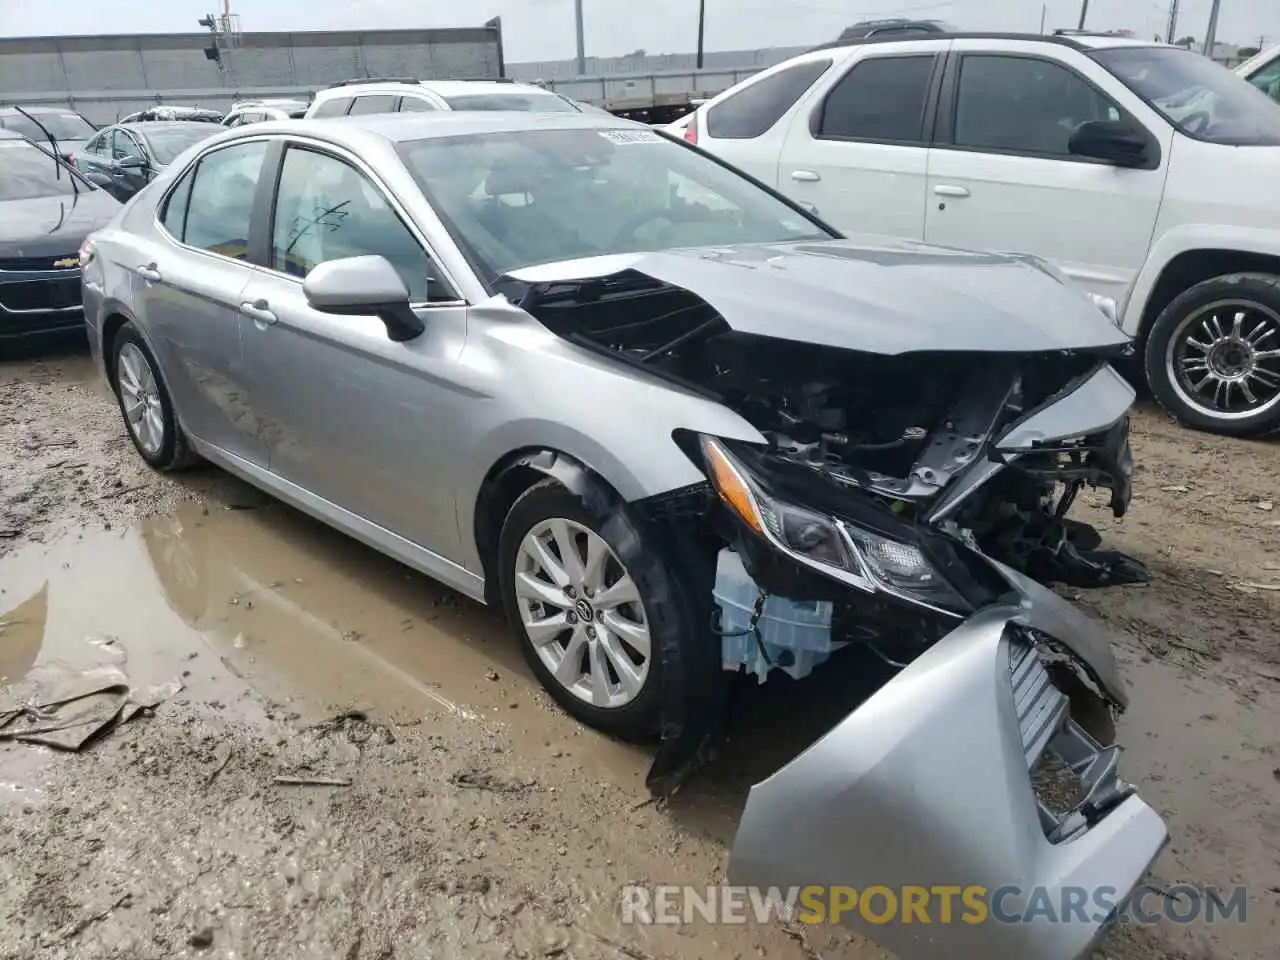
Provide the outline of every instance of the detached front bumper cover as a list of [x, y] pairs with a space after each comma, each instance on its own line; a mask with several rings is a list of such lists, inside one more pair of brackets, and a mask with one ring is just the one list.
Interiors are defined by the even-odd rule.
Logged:
[[[1168, 836], [1163, 820], [1117, 777], [1118, 748], [1102, 748], [1069, 718], [1066, 698], [1053, 684], [1032, 642], [1045, 637], [1066, 646], [1097, 647], [1098, 639], [1060, 636], [1064, 622], [1050, 601], [1042, 617], [1034, 603], [988, 607], [944, 637], [808, 750], [751, 791], [731, 854], [728, 877], [733, 884], [773, 887], [918, 888], [982, 886], [989, 893], [1016, 886], [1019, 893], [1001, 896], [1000, 917], [1019, 913], [1034, 895], [1062, 905], [1072, 890], [1109, 891], [1110, 903], [1123, 904], [1164, 845]], [[906, 922], [901, 911], [885, 923], [869, 924], [857, 909], [843, 913], [842, 921], [905, 960], [987, 960], [992, 957], [1034, 957], [1038, 960], [1076, 960], [1096, 940], [1104, 923], [1096, 907], [1065, 916], [1058, 905], [1054, 917], [1035, 916], [1024, 922], [1003, 922], [993, 914], [981, 923], [938, 923], [939, 910], [928, 909], [932, 923]], [[1030, 770], [1048, 749], [1079, 777], [1083, 796], [1071, 811], [1055, 815], [1036, 798]]]

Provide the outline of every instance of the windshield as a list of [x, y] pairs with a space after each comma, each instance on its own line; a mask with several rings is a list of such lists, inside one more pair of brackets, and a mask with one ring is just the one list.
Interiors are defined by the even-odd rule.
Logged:
[[39, 128], [41, 124], [55, 140], [87, 140], [97, 131], [81, 116], [73, 112], [59, 113], [38, 112], [32, 114], [39, 126], [27, 117], [17, 113], [0, 116], [0, 127], [16, 131], [32, 139], [48, 142], [48, 135]]
[[208, 124], [194, 122], [189, 126], [178, 126], [167, 128], [158, 128], [147, 131], [143, 134], [157, 165], [167, 165], [188, 147], [221, 131], [218, 127]]
[[23, 200], [54, 196], [71, 196], [76, 192], [70, 171], [58, 168], [58, 163], [50, 153], [24, 141], [7, 139], [0, 139], [0, 202]]
[[453, 110], [464, 111], [488, 111], [578, 112], [575, 106], [559, 96], [549, 93], [494, 93], [490, 94], [468, 94], [443, 98]]
[[524, 266], [611, 254], [689, 247], [831, 239], [831, 235], [791, 207], [726, 167], [653, 131], [643, 128], [522, 131], [409, 141], [398, 145], [406, 164], [458, 242], [494, 277]]
[[1184, 50], [1164, 47], [1119, 47], [1094, 52], [1094, 58], [1119, 78], [1185, 134], [1210, 142], [1232, 145], [1280, 145], [1280, 106], [1230, 70], [1199, 54]]

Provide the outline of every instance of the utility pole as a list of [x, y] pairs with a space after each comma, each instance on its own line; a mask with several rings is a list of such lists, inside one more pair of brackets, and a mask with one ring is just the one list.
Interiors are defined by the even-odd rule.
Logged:
[[1082, 0], [1079, 18], [1078, 27], [1079, 30], [1084, 30], [1089, 6], [1089, 0]]
[[1213, 0], [1210, 13], [1203, 51], [1204, 55], [1212, 58], [1215, 45], [1217, 24], [1218, 22], [1221, 0]]
[[1179, 0], [1170, 0], [1170, 6], [1165, 43], [1173, 44], [1178, 39], [1176, 31], [1179, 12]]
[[1042, 4], [1039, 34], [1044, 35], [1046, 26], [1047, 8], [1047, 4]]
[[704, 65], [704, 46], [705, 24], [705, 0], [699, 0], [698, 27], [697, 36], [696, 69], [701, 70]]
[[576, 53], [576, 68], [578, 77], [585, 75], [585, 53], [583, 7], [583, 0], [575, 0]]

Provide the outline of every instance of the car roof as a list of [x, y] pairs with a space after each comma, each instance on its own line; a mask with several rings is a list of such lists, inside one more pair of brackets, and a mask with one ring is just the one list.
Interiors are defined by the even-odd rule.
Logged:
[[401, 89], [408, 88], [420, 88], [444, 97], [468, 94], [501, 93], [553, 93], [535, 84], [503, 79], [455, 79], [425, 80], [388, 78], [384, 79], [372, 78], [366, 81], [355, 80], [330, 87], [322, 88], [317, 95], [334, 96], [346, 91], [358, 91], [370, 88]]
[[20, 111], [18, 108], [11, 106], [0, 107], [0, 113], [7, 115], [19, 115], [23, 112], [34, 114], [47, 114], [56, 113], [60, 114], [75, 113], [79, 114], [70, 107], [61, 107], [45, 105], [32, 105], [30, 106], [24, 106]]
[[920, 43], [936, 44], [940, 41], [955, 40], [1021, 41], [1050, 43], [1083, 51], [1121, 47], [1168, 47], [1172, 49], [1180, 49], [1169, 45], [1116, 34], [1104, 34], [1070, 33], [1045, 35], [1039, 34], [995, 32], [941, 32], [928, 35], [904, 36], [900, 34], [883, 34], [867, 37], [833, 41], [816, 46], [800, 56], [816, 55], [844, 48], [856, 48], [889, 44], [907, 46]]
[[11, 139], [24, 140], [29, 139], [17, 131], [11, 129], [0, 127], [0, 139]]
[[359, 141], [362, 134], [371, 134], [393, 143], [476, 134], [496, 134], [542, 130], [607, 129], [653, 130], [647, 125], [604, 114], [568, 112], [562, 113], [539, 113], [524, 111], [442, 111], [434, 113], [404, 113], [374, 114], [328, 118], [322, 124], [309, 120], [287, 120], [273, 121], [244, 128], [245, 136], [291, 133], [343, 143]]
[[205, 121], [183, 120], [147, 120], [139, 121], [120, 122], [111, 126], [116, 127], [126, 127], [130, 130], [137, 130], [143, 133], [163, 131], [167, 129], [196, 129], [209, 130], [214, 126]]

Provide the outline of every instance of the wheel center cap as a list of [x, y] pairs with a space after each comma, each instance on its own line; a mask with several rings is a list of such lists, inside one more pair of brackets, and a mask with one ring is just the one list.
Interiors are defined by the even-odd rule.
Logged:
[[1245, 374], [1252, 368], [1253, 352], [1249, 344], [1239, 340], [1229, 339], [1218, 343], [1210, 358], [1211, 365], [1219, 376], [1228, 377], [1239, 377]]
[[578, 599], [574, 606], [575, 611], [583, 622], [592, 622], [594, 619], [594, 612], [591, 604], [584, 599]]

